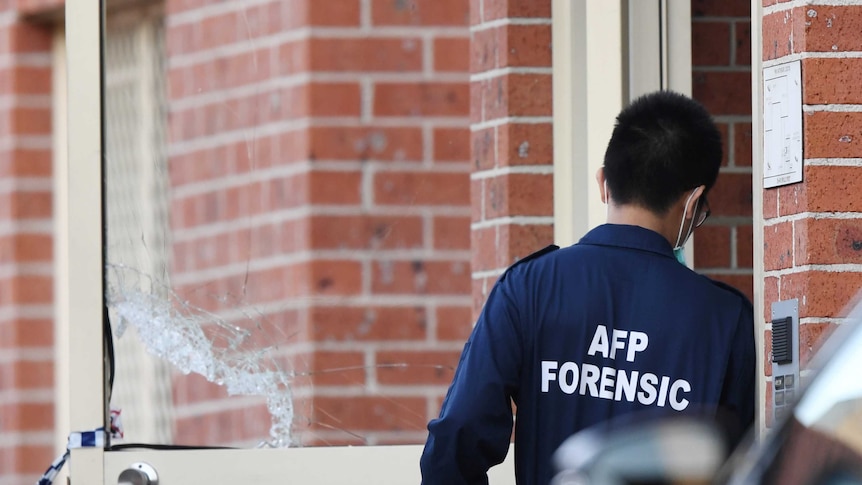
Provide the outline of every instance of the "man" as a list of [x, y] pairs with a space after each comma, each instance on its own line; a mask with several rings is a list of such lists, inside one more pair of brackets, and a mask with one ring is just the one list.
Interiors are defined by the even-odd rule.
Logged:
[[742, 428], [753, 423], [755, 363], [752, 305], [740, 292], [693, 272], [682, 263], [682, 249], [691, 234], [710, 215], [706, 195], [716, 182], [722, 153], [720, 135], [706, 110], [695, 101], [673, 92], [656, 92], [637, 99], [619, 114], [597, 181], [608, 208], [608, 223], [592, 230], [575, 245], [562, 249], [552, 245], [514, 264], [497, 281], [465, 347], [439, 417], [428, 424], [429, 435], [421, 461], [423, 484], [485, 484], [489, 468], [505, 460], [513, 426], [512, 403], [516, 404], [515, 455], [516, 481], [521, 485], [548, 484], [554, 473], [550, 457], [564, 440], [581, 429], [617, 417], [647, 412], [671, 414], [706, 408], [713, 413], [734, 416]]

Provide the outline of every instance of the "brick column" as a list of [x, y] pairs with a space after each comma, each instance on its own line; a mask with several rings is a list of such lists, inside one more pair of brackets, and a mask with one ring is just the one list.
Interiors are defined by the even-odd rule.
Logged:
[[[862, 5], [834, 6], [815, 5], [802, 7], [764, 0], [762, 59], [766, 66], [802, 58], [803, 144], [804, 168], [802, 183], [763, 191], [764, 245], [764, 299], [763, 318], [769, 323], [771, 302], [799, 298], [801, 368], [805, 367], [824, 330], [841, 321], [842, 311], [862, 285], [862, 195], [862, 166], [859, 162], [862, 122], [859, 106], [862, 102], [862, 60], [857, 57], [862, 48]], [[769, 359], [771, 333], [766, 329], [765, 381], [767, 385], [766, 408], [767, 423], [772, 422], [771, 363]]]
[[746, 0], [692, 0], [692, 75], [693, 97], [704, 104], [713, 115], [723, 135], [724, 155], [717, 184], [709, 196], [713, 216], [696, 233], [694, 245], [694, 266], [697, 271], [737, 287], [753, 300], [753, 266], [751, 160], [751, 85], [750, 2]]
[[[174, 197], [175, 281], [186, 295], [240, 295], [258, 308], [296, 377], [297, 431], [303, 444], [375, 444], [425, 441], [425, 423], [437, 413], [470, 324], [468, 5], [466, 0], [317, 0], [260, 2], [248, 8], [242, 0], [215, 3], [168, 1], [167, 16], [171, 96], [171, 169]], [[231, 405], [221, 391], [192, 377], [177, 380], [177, 442], [221, 442], [261, 435], [268, 418], [262, 406]], [[207, 408], [203, 415], [189, 410]]]
[[15, 7], [0, 7], [0, 357], [0, 436], [0, 476], [8, 483], [34, 483], [54, 457], [53, 316], [52, 296], [53, 292], [51, 113], [51, 31], [20, 21]]
[[471, 78], [472, 166], [471, 183], [472, 209], [472, 236], [473, 316], [477, 317], [492, 286], [501, 273], [518, 259], [553, 242], [553, 181], [551, 49], [551, 0], [473, 0], [471, 4]]

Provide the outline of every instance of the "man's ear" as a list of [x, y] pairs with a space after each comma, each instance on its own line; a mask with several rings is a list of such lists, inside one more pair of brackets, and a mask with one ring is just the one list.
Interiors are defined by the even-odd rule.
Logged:
[[690, 196], [691, 198], [685, 216], [686, 219], [693, 219], [696, 215], [696, 209], [700, 209], [699, 199], [704, 193], [706, 188], [705, 185], [700, 185], [693, 191], [684, 196], [687, 200]]
[[602, 167], [597, 170], [596, 175], [596, 180], [598, 184], [602, 202], [606, 204], [608, 203], [609, 195], [607, 189], [606, 180], [603, 167]]

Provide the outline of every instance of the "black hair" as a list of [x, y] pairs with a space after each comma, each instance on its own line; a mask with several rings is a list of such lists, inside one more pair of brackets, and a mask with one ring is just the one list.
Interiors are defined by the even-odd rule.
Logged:
[[605, 154], [604, 171], [610, 193], [615, 203], [638, 205], [658, 214], [665, 214], [681, 195], [701, 185], [705, 185], [707, 193], [716, 182], [722, 157], [721, 135], [707, 110], [698, 102], [684, 95], [669, 91], [658, 91], [639, 97], [620, 112]]

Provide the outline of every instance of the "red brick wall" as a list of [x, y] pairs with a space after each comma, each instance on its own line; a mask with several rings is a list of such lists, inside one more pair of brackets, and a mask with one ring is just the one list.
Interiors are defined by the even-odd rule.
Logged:
[[54, 457], [53, 415], [54, 392], [53, 381], [53, 311], [51, 137], [51, 31], [21, 21], [14, 6], [4, 3], [0, 7], [0, 437], [0, 480], [4, 483], [33, 483]]
[[[423, 442], [426, 421], [435, 415], [470, 324], [469, 91], [467, 80], [469, 41], [467, 1], [339, 0], [333, 3], [308, 0], [261, 2], [250, 8], [241, 2], [176, 1], [167, 1], [172, 184], [175, 250], [174, 284], [198, 303], [214, 307], [205, 293], [243, 295], [246, 301], [262, 308], [266, 320], [274, 323], [289, 366], [311, 378], [296, 380], [298, 401], [297, 433], [303, 444]], [[194, 378], [177, 378], [177, 442], [219, 442], [252, 438], [269, 424], [261, 404], [252, 412], [248, 401], [225, 401], [221, 393]], [[206, 431], [207, 423], [220, 423], [231, 432]]]
[[[798, 298], [800, 302], [800, 360], [803, 368], [817, 346], [821, 334], [835, 323], [862, 283], [862, 257], [858, 248], [862, 235], [860, 204], [859, 131], [862, 121], [858, 108], [860, 103], [859, 82], [862, 61], [854, 55], [862, 49], [862, 6], [822, 6], [794, 7], [764, 0], [762, 61], [768, 65], [802, 58], [803, 144], [804, 168], [802, 183], [763, 191], [765, 294], [764, 318], [769, 322], [771, 302]], [[768, 329], [765, 335], [767, 344], [765, 368], [767, 391], [767, 421], [771, 421], [771, 364], [769, 357], [771, 335]]]
[[751, 85], [750, 2], [743, 0], [692, 0], [692, 75], [693, 97], [703, 103], [716, 119], [723, 136], [724, 156], [718, 182], [709, 195], [712, 217], [696, 232], [694, 262], [696, 270], [716, 279], [724, 281], [742, 290], [753, 300], [753, 255], [751, 165]]
[[473, 317], [477, 317], [495, 281], [504, 270], [517, 260], [553, 242], [553, 183], [551, 41], [551, 0], [472, 0], [471, 5], [471, 82], [472, 164], [471, 185], [472, 207], [472, 233]]

